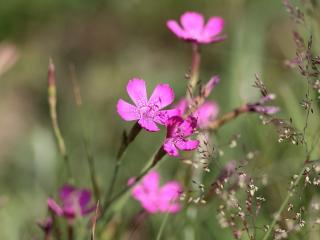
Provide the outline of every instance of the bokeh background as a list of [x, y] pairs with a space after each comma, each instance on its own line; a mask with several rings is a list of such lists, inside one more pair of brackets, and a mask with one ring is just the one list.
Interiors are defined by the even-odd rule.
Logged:
[[[0, 43], [14, 45], [16, 62], [12, 67], [0, 74], [0, 239], [41, 239], [41, 233], [35, 223], [46, 216], [46, 197], [56, 195], [58, 187], [66, 181], [62, 168], [62, 161], [57, 150], [50, 123], [47, 100], [47, 73], [48, 59], [52, 58], [56, 66], [58, 93], [58, 114], [77, 185], [90, 188], [90, 180], [82, 138], [84, 134], [88, 136], [91, 150], [95, 159], [99, 184], [103, 190], [107, 188], [115, 160], [116, 150], [120, 143], [122, 130], [131, 128], [132, 123], [122, 121], [116, 112], [116, 102], [121, 97], [128, 99], [124, 88], [130, 78], [137, 76], [146, 80], [150, 91], [157, 83], [168, 82], [174, 88], [177, 100], [184, 95], [186, 86], [185, 75], [189, 68], [191, 60], [190, 44], [179, 41], [165, 26], [167, 19], [178, 19], [183, 12], [189, 10], [202, 12], [207, 18], [216, 15], [224, 18], [227, 39], [220, 43], [204, 46], [202, 50], [201, 81], [205, 82], [213, 75], [220, 75], [221, 81], [210, 97], [218, 102], [222, 113], [227, 112], [244, 102], [256, 100], [259, 96], [258, 90], [252, 87], [257, 72], [271, 91], [279, 96], [275, 102], [283, 109], [278, 115], [288, 120], [291, 116], [296, 127], [303, 129], [305, 114], [299, 104], [305, 94], [306, 84], [296, 71], [286, 68], [283, 62], [295, 56], [295, 46], [292, 37], [293, 23], [280, 0], [222, 0], [176, 1], [166, 0], [158, 1], [136, 0], [123, 1], [113, 0], [12, 0], [0, 2]], [[258, 191], [268, 199], [261, 214], [261, 223], [268, 223], [285, 195], [290, 177], [298, 171], [304, 156], [302, 148], [284, 143], [279, 145], [277, 135], [272, 126], [264, 125], [256, 114], [240, 118], [219, 130], [214, 138], [217, 143], [225, 143], [236, 134], [241, 134], [241, 144], [252, 150], [257, 150], [262, 153], [248, 163], [248, 170], [255, 178], [265, 174], [269, 176], [269, 184]], [[230, 229], [221, 229], [216, 218], [216, 202], [202, 208], [190, 208], [169, 219], [163, 239], [231, 239]], [[165, 131], [153, 134], [143, 132], [129, 149], [125, 157], [116, 189], [120, 189], [129, 177], [137, 173], [161, 143]], [[190, 167], [175, 159], [168, 159], [159, 169], [165, 181], [174, 178], [182, 180], [185, 176], [182, 172]], [[70, 66], [74, 66], [82, 93], [85, 130], [81, 126], [81, 114], [76, 107], [72, 91]], [[208, 180], [219, 174], [219, 166], [233, 159], [242, 159], [244, 149], [240, 147], [229, 150], [213, 164]], [[118, 214], [125, 227], [139, 210], [139, 204], [132, 199]], [[163, 215], [149, 217], [144, 236], [148, 239], [153, 239], [162, 221]], [[294, 239], [303, 239], [298, 235]]]

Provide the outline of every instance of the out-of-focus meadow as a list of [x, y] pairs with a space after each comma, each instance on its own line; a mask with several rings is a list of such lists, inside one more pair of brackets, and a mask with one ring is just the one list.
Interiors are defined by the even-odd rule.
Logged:
[[[82, 135], [88, 136], [90, 148], [95, 159], [99, 185], [103, 191], [108, 187], [115, 162], [116, 150], [120, 144], [122, 131], [131, 127], [132, 123], [122, 121], [116, 112], [116, 102], [120, 97], [127, 98], [125, 87], [130, 78], [137, 76], [146, 79], [150, 92], [157, 83], [168, 82], [174, 89], [177, 100], [185, 94], [186, 86], [185, 75], [189, 68], [191, 60], [190, 45], [179, 40], [166, 28], [167, 19], [178, 19], [183, 12], [190, 10], [202, 12], [206, 17], [214, 15], [224, 17], [226, 40], [216, 44], [207, 45], [202, 48], [201, 80], [206, 81], [213, 75], [220, 75], [221, 81], [210, 97], [219, 103], [221, 113], [227, 112], [243, 103], [256, 100], [259, 96], [258, 90], [252, 87], [256, 73], [263, 79], [269, 90], [277, 95], [275, 103], [282, 108], [278, 115], [286, 119], [291, 117], [295, 125], [302, 130], [305, 122], [305, 113], [299, 104], [305, 95], [307, 86], [295, 70], [284, 67], [284, 61], [295, 56], [295, 46], [292, 37], [293, 24], [281, 1], [239, 0], [191, 1], [157, 1], [135, 0], [128, 1], [106, 0], [33, 0], [27, 1], [12, 0], [0, 2], [0, 44], [11, 44], [16, 47], [17, 62], [0, 77], [0, 239], [41, 239], [41, 232], [35, 221], [44, 218], [47, 211], [46, 200], [48, 196], [55, 196], [58, 188], [65, 182], [63, 163], [59, 155], [51, 127], [47, 99], [47, 71], [48, 61], [51, 57], [56, 65], [58, 96], [58, 115], [77, 185], [91, 187]], [[304, 152], [301, 147], [279, 142], [277, 134], [272, 126], [262, 124], [257, 114], [240, 117], [226, 126], [222, 127], [214, 137], [215, 141], [221, 144], [228, 142], [235, 134], [240, 134], [239, 146], [229, 150], [214, 163], [207, 182], [218, 174], [218, 169], [232, 159], [243, 159], [243, 148], [261, 153], [248, 163], [248, 171], [258, 179], [265, 173], [268, 177], [268, 185], [259, 189], [259, 193], [267, 199], [259, 219], [262, 225], [270, 223], [272, 215], [279, 207], [286, 193], [291, 176], [298, 171], [304, 159]], [[191, 207], [169, 218], [164, 231], [164, 239], [231, 239], [230, 229], [221, 229], [217, 219], [217, 203], [213, 201], [202, 208]], [[121, 168], [116, 190], [125, 186], [127, 179], [138, 172], [162, 142], [165, 132], [150, 134], [144, 131], [127, 151]], [[185, 182], [185, 174], [179, 174], [178, 169], [186, 169], [190, 167], [173, 158], [165, 161], [159, 168], [163, 178], [167, 180], [175, 178]], [[130, 200], [118, 214], [117, 220], [124, 223], [122, 227], [125, 232], [130, 220], [140, 208], [136, 201]], [[146, 239], [154, 239], [163, 219], [163, 214], [150, 217], [144, 230]], [[79, 112], [74, 101], [71, 80], [74, 75], [78, 78], [83, 100], [83, 113]], [[309, 131], [315, 131], [317, 123], [311, 119]], [[320, 48], [320, 39], [314, 36], [314, 46]], [[301, 232], [291, 239], [302, 239]], [[82, 115], [84, 119], [84, 130], [81, 121]], [[310, 196], [301, 196], [302, 201]], [[314, 114], [320, 113], [314, 108]]]

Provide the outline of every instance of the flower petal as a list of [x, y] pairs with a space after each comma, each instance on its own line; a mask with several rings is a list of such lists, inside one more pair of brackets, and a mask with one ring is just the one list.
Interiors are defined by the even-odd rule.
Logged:
[[153, 170], [154, 171], [150, 171], [142, 180], [142, 183], [145, 188], [149, 193], [152, 192], [157, 192], [159, 187], [159, 173], [157, 171]]
[[159, 207], [160, 209], [160, 211], [168, 213], [168, 212], [171, 213], [176, 213], [180, 211], [181, 209], [181, 205], [178, 203], [172, 203], [168, 206], [163, 208], [165, 209], [164, 210]]
[[203, 129], [209, 126], [208, 125], [208, 124], [217, 117], [219, 110], [219, 105], [212, 101], [207, 101], [197, 109], [197, 111], [193, 114], [196, 116], [197, 120], [197, 124], [199, 128]]
[[178, 116], [182, 117], [185, 113], [187, 109], [188, 105], [188, 101], [184, 98], [182, 98], [177, 104], [175, 107], [179, 112], [179, 115]]
[[129, 178], [127, 182], [127, 186], [131, 186], [135, 184], [136, 180], [136, 177], [133, 177]]
[[191, 135], [194, 131], [197, 125], [197, 119], [195, 117], [191, 116], [190, 116], [180, 124], [179, 128], [182, 136], [187, 137]]
[[211, 17], [208, 21], [204, 28], [204, 30], [202, 34], [202, 37], [206, 39], [211, 39], [222, 32], [224, 24], [224, 20], [222, 18], [218, 17]]
[[202, 36], [202, 39], [198, 40], [199, 42], [205, 44], [209, 44], [215, 42], [220, 42], [225, 40], [226, 38], [226, 36], [215, 36], [211, 38], [203, 38]]
[[81, 208], [82, 209], [83, 209], [87, 206], [91, 199], [91, 192], [87, 190], [83, 189], [84, 190], [79, 190], [79, 204]]
[[168, 121], [168, 119], [174, 116], [180, 116], [180, 111], [177, 109], [172, 109], [168, 110], [164, 110], [158, 111], [157, 115], [153, 118], [154, 121], [162, 125], [166, 125]]
[[140, 117], [137, 107], [132, 105], [121, 99], [120, 99], [117, 104], [117, 111], [118, 113], [121, 117], [123, 119], [126, 121], [130, 121], [139, 119]]
[[153, 132], [155, 132], [160, 130], [156, 124], [153, 120], [154, 119], [148, 118], [141, 118], [138, 122], [140, 126], [148, 131]]
[[168, 182], [164, 185], [162, 186], [160, 190], [160, 194], [162, 198], [162, 200], [170, 201], [175, 200], [179, 197], [182, 191], [182, 187], [181, 186], [178, 182], [174, 181], [169, 181], [171, 182]]
[[94, 211], [95, 209], [96, 211], [96, 206], [95, 205], [91, 205], [91, 206], [86, 207], [82, 209], [81, 210], [81, 215], [86, 215]]
[[155, 199], [158, 192], [159, 184], [159, 174], [155, 171], [150, 171], [142, 180], [142, 181], [135, 186], [133, 187], [132, 194], [134, 198], [141, 202], [141, 203], [154, 202], [153, 199]]
[[187, 12], [182, 15], [180, 20], [183, 27], [185, 31], [195, 38], [198, 38], [202, 31], [203, 31], [204, 23], [204, 19], [202, 15], [196, 12]]
[[254, 111], [258, 113], [269, 115], [272, 115], [280, 111], [280, 108], [275, 106], [270, 106], [258, 105], [255, 105], [251, 106], [252, 111]]
[[141, 107], [146, 105], [147, 103], [147, 94], [145, 82], [143, 79], [134, 78], [134, 79], [129, 80], [128, 84], [127, 85], [127, 90], [128, 94], [137, 107]]
[[155, 202], [148, 200], [142, 200], [144, 201], [140, 201], [142, 205], [142, 206], [146, 211], [150, 213], [154, 213], [158, 212], [158, 207], [156, 203], [157, 202]]
[[185, 32], [176, 21], [172, 20], [168, 20], [170, 21], [167, 21], [167, 26], [174, 34], [180, 38], [185, 39], [187, 38], [187, 34]]
[[171, 138], [167, 138], [164, 143], [163, 147], [165, 151], [166, 151], [168, 155], [176, 157], [180, 155], [179, 154], [178, 150], [174, 144], [172, 139]]
[[203, 88], [202, 86], [201, 93], [201, 95], [205, 98], [207, 98], [210, 94], [211, 92], [219, 82], [220, 80], [219, 76], [213, 76], [206, 84]]
[[143, 186], [143, 184], [139, 184], [135, 186], [134, 186], [132, 190], [132, 196], [139, 201], [143, 201], [146, 200], [147, 202], [147, 194]]
[[167, 125], [166, 123], [167, 129], [167, 138], [169, 138], [173, 137], [177, 135], [178, 127], [182, 124], [184, 120], [179, 116], [174, 116], [172, 117], [167, 120]]
[[68, 207], [64, 207], [63, 212], [64, 210], [64, 216], [69, 219], [73, 219], [74, 218], [77, 216], [79, 215], [76, 215], [81, 213], [76, 211], [80, 209], [75, 209], [74, 207], [70, 206]]
[[192, 140], [180, 139], [178, 140], [177, 140], [175, 144], [177, 148], [181, 150], [188, 151], [196, 149], [199, 145], [199, 141], [197, 140]]
[[158, 84], [154, 90], [149, 100], [148, 105], [149, 106], [155, 106], [157, 110], [158, 109], [161, 109], [169, 105], [173, 102], [174, 98], [174, 92], [172, 88], [171, 88], [169, 84]]
[[70, 185], [64, 185], [64, 186], [60, 188], [59, 193], [60, 198], [63, 203], [67, 202], [69, 197], [70, 197], [70, 193], [71, 194], [75, 191], [76, 191], [75, 187], [74, 187]]
[[180, 204], [175, 202], [179, 197], [182, 191], [182, 187], [181, 186], [178, 182], [174, 181], [173, 181], [166, 183], [160, 190], [159, 195], [160, 199], [159, 200], [159, 210], [162, 212], [176, 212], [180, 210]]
[[53, 212], [59, 216], [62, 216], [63, 214], [63, 210], [52, 198], [48, 198], [47, 202], [49, 209], [53, 211]]

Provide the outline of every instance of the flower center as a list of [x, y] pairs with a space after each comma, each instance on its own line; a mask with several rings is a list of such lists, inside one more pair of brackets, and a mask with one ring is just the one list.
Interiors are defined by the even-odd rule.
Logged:
[[154, 118], [156, 115], [158, 109], [157, 105], [154, 104], [150, 104], [145, 106], [140, 107], [139, 111], [140, 115], [140, 118]]

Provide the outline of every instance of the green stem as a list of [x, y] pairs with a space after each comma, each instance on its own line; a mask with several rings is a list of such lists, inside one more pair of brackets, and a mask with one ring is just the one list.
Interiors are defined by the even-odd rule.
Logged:
[[119, 170], [122, 162], [122, 158], [128, 147], [134, 140], [139, 133], [140, 133], [141, 129], [140, 125], [136, 122], [135, 124], [130, 131], [128, 135], [125, 132], [123, 135], [122, 141], [119, 149], [117, 154], [116, 163], [114, 167], [113, 174], [111, 180], [108, 191], [106, 191], [105, 202], [104, 206], [103, 204], [103, 209], [106, 209], [107, 205], [107, 204], [112, 196], [114, 189]]
[[52, 219], [52, 222], [53, 234], [56, 240], [61, 240], [61, 235], [60, 226], [58, 220], [56, 218], [55, 212], [54, 214], [50, 209], [49, 213]]
[[191, 102], [194, 92], [199, 80], [199, 72], [201, 59], [200, 48], [199, 44], [193, 43], [192, 48], [192, 60], [190, 76], [187, 88], [186, 96], [189, 102], [190, 101]]
[[82, 104], [82, 100], [80, 88], [77, 79], [76, 75], [75, 68], [72, 64], [70, 67], [72, 85], [73, 87], [73, 92], [75, 100], [76, 105], [79, 111], [80, 116], [81, 120], [81, 123], [83, 143], [87, 157], [88, 166], [89, 166], [90, 177], [94, 195], [96, 202], [100, 201], [100, 193], [97, 181], [97, 175], [95, 169], [94, 158], [92, 152], [90, 151], [89, 142], [87, 135], [85, 132], [85, 122]]
[[87, 156], [88, 163], [90, 175], [90, 177], [92, 185], [95, 198], [96, 202], [100, 201], [100, 193], [98, 185], [96, 176], [97, 176], [95, 169], [94, 159], [92, 154], [91, 153], [89, 149], [88, 142], [88, 141], [85, 137], [83, 140], [85, 149]]
[[55, 67], [51, 59], [50, 58], [48, 69], [48, 101], [49, 105], [50, 115], [52, 126], [57, 143], [59, 151], [61, 155], [64, 160], [66, 166], [67, 172], [69, 178], [69, 182], [73, 182], [73, 178], [70, 164], [65, 144], [64, 139], [61, 132], [58, 121], [57, 112], [57, 95], [56, 84]]
[[106, 201], [101, 211], [101, 214], [99, 218], [103, 218], [108, 209], [110, 208], [112, 204], [120, 198], [126, 193], [140, 181], [149, 171], [155, 167], [166, 154], [166, 153], [161, 146], [157, 152], [154, 156], [150, 165], [143, 169], [143, 170], [140, 174], [140, 175], [135, 178], [135, 183], [131, 185], [128, 185], [110, 199], [111, 200]]
[[68, 240], [73, 240], [74, 238], [74, 229], [72, 224], [68, 223], [67, 226], [67, 230]]
[[156, 238], [156, 240], [160, 240], [164, 230], [166, 224], [169, 216], [169, 212], [167, 212], [162, 222]]
[[262, 239], [263, 240], [267, 240], [269, 237], [275, 225], [279, 219], [281, 215], [281, 214], [285, 208], [287, 206], [290, 199], [292, 197], [294, 188], [297, 186], [302, 178], [305, 171], [305, 167], [303, 167], [301, 172], [299, 174], [294, 182], [290, 188], [285, 198], [276, 214], [276, 215], [264, 236]]

